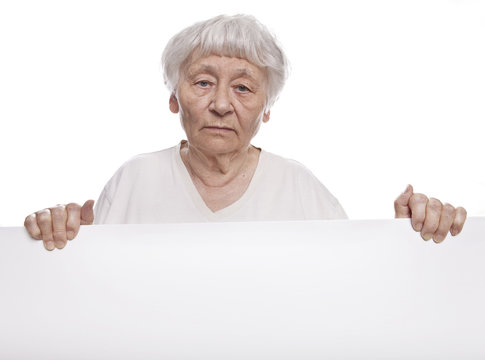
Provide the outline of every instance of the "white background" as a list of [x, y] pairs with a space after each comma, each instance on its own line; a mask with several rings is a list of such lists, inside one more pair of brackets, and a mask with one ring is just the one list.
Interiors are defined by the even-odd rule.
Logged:
[[28, 213], [57, 203], [78, 202], [97, 197], [108, 179], [121, 164], [133, 155], [173, 146], [184, 137], [178, 118], [168, 111], [168, 92], [164, 87], [158, 60], [169, 37], [192, 23], [220, 14], [250, 13], [254, 15], [277, 35], [291, 61], [292, 71], [283, 93], [273, 109], [270, 122], [263, 125], [253, 143], [269, 151], [303, 162], [337, 196], [351, 218], [388, 218], [393, 216], [393, 199], [410, 183], [420, 192], [468, 209], [469, 215], [485, 215], [484, 133], [480, 126], [485, 118], [485, 1], [299, 1], [290, 3], [271, 1], [115, 1], [111, 0], [57, 1], [32, 1], [13, 0], [0, 2], [0, 166], [0, 226], [20, 226]]

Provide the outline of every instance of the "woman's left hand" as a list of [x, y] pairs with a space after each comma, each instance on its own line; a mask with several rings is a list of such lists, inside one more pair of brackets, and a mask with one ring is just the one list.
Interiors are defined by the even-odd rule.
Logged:
[[423, 194], [414, 194], [412, 185], [408, 185], [407, 189], [394, 201], [395, 213], [395, 218], [411, 218], [412, 227], [416, 231], [420, 232], [423, 239], [428, 241], [432, 238], [434, 242], [439, 243], [443, 241], [449, 232], [454, 236], [458, 234], [462, 231], [466, 219], [467, 213], [463, 207], [456, 208], [449, 204], [442, 204], [440, 200], [433, 198], [429, 198]]

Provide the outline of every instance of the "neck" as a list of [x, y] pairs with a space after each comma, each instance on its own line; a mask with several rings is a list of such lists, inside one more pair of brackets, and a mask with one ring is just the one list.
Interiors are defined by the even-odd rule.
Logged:
[[200, 182], [205, 186], [210, 187], [222, 187], [227, 185], [235, 180], [239, 180], [247, 177], [251, 177], [253, 173], [259, 157], [259, 150], [250, 145], [248, 147], [236, 152], [217, 154], [209, 154], [192, 146], [187, 142], [183, 142], [181, 146], [180, 154], [185, 165], [195, 183]]

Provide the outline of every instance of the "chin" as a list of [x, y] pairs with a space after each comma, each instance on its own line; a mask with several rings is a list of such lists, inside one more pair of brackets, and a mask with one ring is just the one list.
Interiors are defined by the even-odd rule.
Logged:
[[210, 139], [199, 144], [193, 144], [198, 148], [207, 153], [214, 154], [213, 155], [230, 153], [239, 151], [244, 148], [239, 145], [234, 143], [234, 142], [223, 139]]

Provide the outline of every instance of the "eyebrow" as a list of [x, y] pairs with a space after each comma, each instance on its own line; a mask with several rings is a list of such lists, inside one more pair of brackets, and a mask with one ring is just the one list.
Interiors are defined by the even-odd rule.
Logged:
[[[217, 72], [217, 68], [211, 65], [207, 64], [203, 64], [194, 69], [196, 70], [194, 71], [188, 71], [188, 76], [193, 76], [197, 74], [202, 72], [206, 72], [210, 74], [214, 74]], [[257, 82], [256, 78], [252, 75], [252, 73], [245, 68], [240, 68], [235, 70], [236, 74], [237, 72], [237, 77], [245, 76], [246, 77], [255, 82]]]

